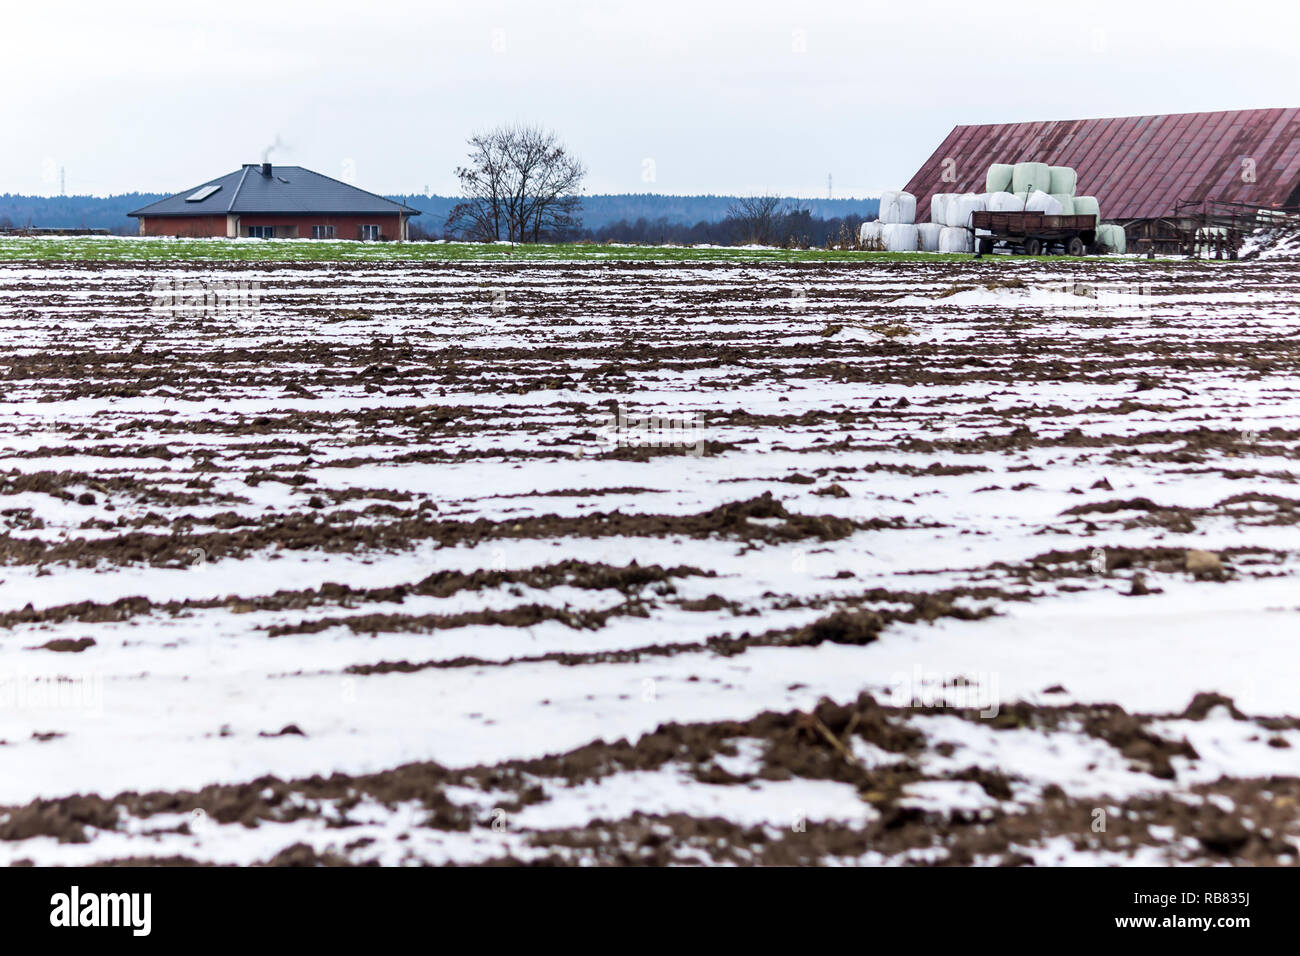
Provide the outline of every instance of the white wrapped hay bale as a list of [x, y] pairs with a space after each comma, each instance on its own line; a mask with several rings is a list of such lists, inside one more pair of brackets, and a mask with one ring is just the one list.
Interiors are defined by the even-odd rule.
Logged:
[[1099, 222], [1100, 214], [1099, 203], [1095, 197], [1087, 196], [1075, 196], [1073, 200], [1074, 215], [1091, 215], [1097, 218]]
[[1108, 244], [1115, 254], [1125, 254], [1127, 245], [1126, 231], [1123, 227], [1117, 224], [1113, 224], [1108, 233]]
[[918, 250], [918, 228], [915, 224], [905, 223], [888, 223], [883, 226], [882, 239], [886, 251], [893, 252], [912, 252]]
[[[980, 203], [980, 211], [987, 211], [989, 208], [989, 200], [992, 194], [990, 193], [983, 193], [978, 196]], [[989, 230], [981, 228], [975, 231], [976, 237], [984, 236], [988, 236], [992, 234]]]
[[1097, 227], [1097, 233], [1096, 244], [1105, 247], [1110, 253], [1119, 254], [1124, 254], [1126, 250], [1126, 235], [1124, 230], [1121, 226], [1114, 224], [1102, 224]]
[[945, 227], [937, 223], [924, 223], [917, 225], [918, 235], [918, 250], [926, 252], [935, 252], [939, 251], [940, 234]]
[[915, 222], [916, 198], [913, 194], [903, 191], [886, 191], [881, 196], [878, 217], [879, 221], [886, 224], [897, 223], [911, 224]]
[[1073, 196], [1076, 190], [1077, 176], [1075, 168], [1063, 166], [1049, 166], [1050, 187], [1047, 191], [1051, 194], [1056, 195], [1064, 194]]
[[1051, 198], [1055, 199], [1062, 207], [1061, 215], [1074, 215], [1074, 198], [1072, 195], [1063, 193], [1052, 193]]
[[1061, 215], [1063, 208], [1062, 204], [1048, 193], [1041, 191], [1035, 191], [1028, 196], [1025, 207], [1026, 211], [1035, 211], [1050, 215]]
[[1009, 164], [991, 164], [988, 169], [986, 176], [986, 193], [1007, 192], [1011, 190], [1013, 179], [1013, 166]]
[[899, 202], [903, 212], [904, 217], [903, 222], [910, 224], [916, 223], [917, 199], [914, 194], [904, 191], [900, 191], [899, 196]]
[[869, 221], [862, 224], [859, 237], [862, 247], [868, 249], [875, 249], [882, 248], [882, 240], [883, 224], [878, 221]]
[[902, 208], [898, 198], [898, 191], [886, 191], [881, 194], [878, 209], [878, 221], [883, 224], [901, 222]]
[[987, 210], [993, 212], [1018, 212], [1024, 210], [1024, 200], [1009, 191], [991, 192], [987, 198]]
[[977, 211], [982, 211], [987, 207], [984, 197], [979, 194], [968, 193], [953, 196], [946, 208], [947, 217], [944, 224], [950, 227], [970, 227], [972, 214]]
[[946, 225], [947, 206], [953, 197], [953, 194], [945, 193], [936, 193], [932, 195], [930, 203], [930, 222], [941, 225]]
[[1047, 164], [1038, 162], [1016, 163], [1013, 169], [1012, 191], [1019, 193], [1037, 190], [1050, 194], [1051, 180], [1050, 168]]
[[944, 227], [941, 231], [939, 236], [938, 251], [942, 253], [968, 253], [973, 251], [973, 240], [971, 234], [966, 229], [954, 227]]

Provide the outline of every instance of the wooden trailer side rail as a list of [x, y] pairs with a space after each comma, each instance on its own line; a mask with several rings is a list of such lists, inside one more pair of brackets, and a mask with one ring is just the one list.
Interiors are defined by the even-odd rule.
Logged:
[[1096, 217], [1092, 215], [1048, 215], [1042, 212], [1026, 211], [1002, 212], [978, 211], [972, 214], [972, 228], [988, 230], [996, 235], [1013, 236], [1044, 236], [1095, 231], [1097, 223]]
[[1084, 255], [1096, 241], [1097, 219], [1094, 215], [1054, 215], [1033, 211], [977, 211], [972, 214], [969, 230], [973, 235], [978, 256], [993, 252], [997, 243], [1004, 243], [1014, 251], [1036, 256], [1050, 251], [1054, 246], [1061, 246], [1068, 255]]

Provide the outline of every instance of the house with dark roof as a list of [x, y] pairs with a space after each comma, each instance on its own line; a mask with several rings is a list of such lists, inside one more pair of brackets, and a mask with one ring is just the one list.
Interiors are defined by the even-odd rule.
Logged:
[[304, 168], [263, 164], [245, 164], [241, 169], [128, 213], [138, 219], [141, 236], [294, 238], [381, 240], [406, 240], [409, 217], [421, 215], [420, 211]]

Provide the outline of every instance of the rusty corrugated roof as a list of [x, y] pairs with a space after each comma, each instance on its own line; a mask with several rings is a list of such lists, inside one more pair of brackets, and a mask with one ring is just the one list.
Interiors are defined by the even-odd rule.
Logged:
[[[1077, 194], [1097, 196], [1104, 219], [1122, 220], [1171, 216], [1178, 201], [1205, 199], [1253, 204], [1261, 208], [1295, 204], [1300, 183], [1300, 109], [1261, 109], [1063, 121], [1053, 121], [956, 127], [905, 187], [918, 199], [918, 216], [926, 215], [933, 192], [982, 192], [989, 164], [1034, 161], [1074, 167], [1078, 174]], [[1248, 181], [1246, 160], [1252, 160], [1254, 181]]]

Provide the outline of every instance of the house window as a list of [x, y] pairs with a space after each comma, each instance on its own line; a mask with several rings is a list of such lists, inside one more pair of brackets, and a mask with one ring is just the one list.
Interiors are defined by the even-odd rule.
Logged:
[[362, 225], [359, 227], [360, 233], [360, 239], [365, 240], [378, 240], [380, 237], [380, 227], [377, 225]]
[[312, 239], [335, 239], [335, 226], [331, 225], [318, 225], [312, 227]]
[[275, 226], [256, 226], [250, 225], [248, 228], [248, 237], [269, 239], [275, 237]]

